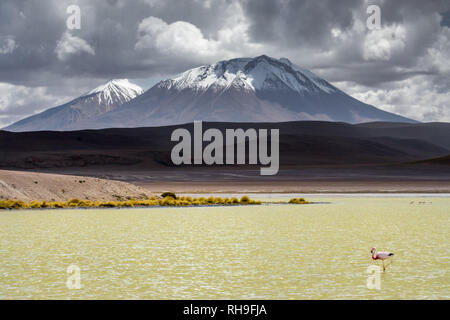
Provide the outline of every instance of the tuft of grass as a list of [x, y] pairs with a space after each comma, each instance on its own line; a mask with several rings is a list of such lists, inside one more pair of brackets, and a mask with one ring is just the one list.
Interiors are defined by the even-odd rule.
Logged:
[[306, 204], [310, 203], [303, 198], [293, 198], [289, 200], [289, 203], [292, 204]]
[[163, 198], [170, 197], [174, 199], [177, 199], [177, 197], [175, 193], [171, 192], [165, 192], [161, 194], [161, 198]]

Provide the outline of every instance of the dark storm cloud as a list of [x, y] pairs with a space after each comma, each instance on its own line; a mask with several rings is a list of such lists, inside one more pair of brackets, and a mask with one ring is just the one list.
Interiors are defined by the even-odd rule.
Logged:
[[271, 41], [277, 43], [281, 43], [286, 46], [321, 46], [326, 39], [330, 38], [331, 34], [330, 30], [337, 27], [343, 30], [352, 27], [353, 21], [352, 10], [357, 7], [361, 7], [361, 1], [357, 0], [333, 1], [318, 1], [314, 0], [296, 1], [248, 0], [244, 2], [244, 8], [247, 15], [251, 22], [250, 31], [252, 37], [259, 41]]
[[[160, 1], [150, 0], [128, 1], [119, 0], [97, 1], [81, 1], [31, 0], [27, 1], [5, 0], [0, 3], [0, 36], [12, 38], [17, 46], [13, 54], [0, 55], [0, 80], [21, 84], [30, 84], [41, 81], [39, 74], [44, 75], [48, 82], [56, 81], [60, 74], [66, 77], [84, 77], [88, 75], [100, 78], [123, 77], [147, 77], [159, 73], [179, 72], [197, 62], [191, 57], [179, 57], [175, 59], [169, 55], [152, 52], [153, 48], [138, 53], [135, 48], [138, 27], [142, 20], [151, 16], [159, 18], [168, 24], [178, 21], [186, 21], [200, 29], [206, 39], [216, 39], [218, 31], [227, 25], [225, 10], [236, 1]], [[264, 46], [270, 51], [303, 53], [307, 51], [328, 52], [327, 60], [317, 54], [317, 59], [289, 56], [296, 62], [308, 67], [328, 69], [359, 63], [374, 71], [380, 68], [380, 63], [364, 60], [361, 35], [350, 34], [355, 25], [355, 18], [365, 22], [367, 3], [359, 0], [333, 1], [306, 0], [302, 1], [240, 0], [248, 25], [249, 40]], [[406, 23], [409, 33], [403, 54], [392, 54], [388, 62], [381, 62], [386, 69], [392, 66], [412, 67], [416, 64], [418, 58], [424, 54], [435, 40], [439, 30], [439, 24], [433, 24], [433, 14], [443, 13], [442, 21], [446, 22], [449, 6], [447, 1], [371, 1], [370, 5], [379, 3], [382, 9], [382, 23], [388, 25], [396, 23]], [[81, 51], [77, 54], [68, 55], [61, 61], [54, 49], [66, 31], [66, 7], [73, 2], [81, 7], [82, 19], [82, 29], [69, 31], [71, 35], [84, 40], [96, 54]], [[347, 39], [345, 45], [333, 36], [332, 30], [342, 33], [348, 32], [353, 39]], [[390, 73], [383, 69], [378, 78], [381, 82]], [[421, 73], [425, 70], [408, 70], [405, 75], [415, 72]], [[398, 79], [399, 75], [394, 72], [392, 80]], [[358, 75], [357, 69], [349, 72]], [[373, 76], [369, 82], [374, 83]]]
[[444, 26], [450, 27], [450, 10], [448, 11], [447, 11], [441, 14], [442, 16], [442, 18], [441, 25]]
[[[348, 80], [350, 74], [354, 80], [368, 85], [372, 85], [387, 81], [395, 81], [419, 74], [430, 73], [417, 65], [418, 61], [436, 40], [441, 29], [439, 19], [446, 16], [446, 12], [450, 7], [450, 1], [355, 1], [351, 0], [341, 1], [321, 1], [309, 0], [295, 1], [291, 0], [283, 1], [277, 6], [273, 0], [246, 0], [244, 4], [245, 11], [250, 20], [250, 35], [259, 41], [286, 48], [290, 48], [300, 53], [314, 49], [318, 59], [313, 59], [300, 55], [291, 58], [301, 65], [306, 61], [309, 67], [323, 70], [325, 75], [331, 80], [338, 81]], [[382, 26], [404, 25], [404, 30], [396, 30], [406, 33], [402, 50], [398, 50], [389, 57], [389, 61], [368, 61], [364, 56], [364, 38], [370, 32], [365, 26], [368, 15], [366, 11], [368, 6], [374, 4], [381, 7], [381, 20]], [[364, 31], [360, 33], [353, 31], [358, 22], [363, 24]], [[333, 36], [333, 29], [347, 36], [344, 40]], [[329, 53], [320, 57], [321, 52]], [[407, 71], [403, 68], [413, 68]]]
[[339, 1], [327, 0], [318, 1], [314, 0], [288, 0], [284, 1], [262, 0], [243, 0], [243, 7], [251, 22], [250, 31], [253, 37], [261, 41], [272, 41], [294, 46], [307, 45], [316, 45], [323, 46], [325, 41], [331, 37], [330, 30], [335, 27], [345, 31], [353, 26], [355, 17], [367, 18], [366, 10], [369, 5], [380, 5], [382, 16], [382, 22], [386, 24], [401, 23], [405, 20], [419, 16], [425, 16], [431, 13], [439, 13], [444, 14], [450, 7], [449, 1], [445, 0], [436, 1], [408, 0], [385, 1], [377, 0], [370, 1], [352, 0], [343, 0]]
[[56, 19], [55, 11], [57, 11], [55, 7], [49, 7], [38, 5], [37, 1], [2, 1], [0, 4], [0, 37], [10, 37], [18, 45], [12, 54], [0, 54], [0, 80], [20, 81], [29, 72], [36, 72], [53, 64], [54, 60], [53, 52], [55, 43], [54, 42], [60, 35], [63, 31], [65, 27], [63, 19]]

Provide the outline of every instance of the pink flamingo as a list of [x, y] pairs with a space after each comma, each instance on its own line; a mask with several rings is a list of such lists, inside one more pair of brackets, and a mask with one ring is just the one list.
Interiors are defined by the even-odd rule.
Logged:
[[383, 265], [383, 272], [385, 271], [385, 267], [384, 260], [386, 260], [392, 256], [394, 256], [394, 254], [389, 252], [378, 252], [377, 254], [375, 246], [371, 249], [372, 259], [375, 260], [381, 260]]

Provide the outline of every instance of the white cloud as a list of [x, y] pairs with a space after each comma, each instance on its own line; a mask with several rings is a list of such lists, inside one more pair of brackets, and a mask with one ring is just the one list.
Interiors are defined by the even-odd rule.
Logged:
[[151, 16], [142, 20], [138, 27], [137, 41], [134, 48], [142, 52], [146, 52], [149, 57], [154, 58], [154, 55], [160, 55], [170, 59], [176, 59], [201, 61], [203, 63], [210, 63], [219, 60], [250, 55], [258, 55], [265, 46], [258, 44], [252, 43], [248, 34], [248, 25], [241, 7], [238, 3], [234, 3], [223, 13], [227, 18], [222, 28], [218, 30], [214, 36], [206, 37], [200, 29], [194, 24], [184, 21], [177, 21], [170, 24], [157, 17]]
[[432, 65], [437, 68], [441, 72], [446, 73], [450, 73], [450, 28], [444, 27], [436, 42], [434, 46], [428, 49], [428, 54], [429, 54]]
[[203, 56], [214, 55], [217, 53], [218, 42], [206, 39], [199, 28], [192, 24], [184, 21], [179, 21], [169, 24], [159, 18], [151, 16], [140, 22], [138, 29], [138, 40], [135, 46], [136, 49], [156, 49], [159, 53], [174, 56], [181, 56], [195, 54]]
[[393, 26], [384, 27], [379, 30], [371, 30], [365, 38], [363, 48], [363, 56], [364, 60], [381, 61], [388, 61], [395, 52], [400, 52], [404, 49], [405, 45], [406, 35], [405, 28], [401, 25], [391, 25]]
[[269, 50], [271, 46], [253, 42], [252, 41], [249, 35], [249, 23], [244, 13], [240, 4], [234, 1], [225, 11], [224, 14], [227, 18], [224, 23], [223, 27], [218, 31], [217, 36], [218, 43], [220, 44], [220, 52], [227, 52], [227, 58], [235, 57], [252, 56], [263, 54], [265, 50]]
[[15, 41], [12, 36], [8, 36], [3, 38], [0, 37], [0, 54], [10, 54], [18, 47]]
[[48, 108], [59, 104], [65, 101], [67, 101], [68, 97], [62, 96], [56, 96], [48, 92], [47, 87], [29, 87], [0, 82], [0, 128], [10, 124], [32, 114], [40, 112]]
[[342, 33], [342, 31], [338, 28], [333, 28], [332, 27], [331, 32], [333, 36], [333, 37], [338, 38], [339, 38], [339, 37]]
[[[391, 69], [403, 72], [413, 72], [406, 79], [381, 83], [375, 86], [367, 86], [349, 81], [336, 83], [336, 85], [357, 99], [384, 110], [395, 113], [421, 121], [445, 121], [450, 122], [450, 78], [450, 28], [443, 26], [436, 38], [431, 43], [422, 56], [409, 68], [391, 66]], [[406, 47], [409, 41], [414, 41], [414, 31], [398, 25], [369, 33], [366, 37], [364, 44], [364, 59], [371, 60], [386, 61], [392, 59], [395, 54], [397, 59], [403, 60], [401, 56], [409, 54]], [[428, 22], [421, 26], [427, 30], [432, 29]], [[409, 31], [405, 37], [405, 30]]]
[[[427, 76], [419, 75], [408, 79], [387, 84], [384, 88], [375, 89], [352, 83], [345, 82], [337, 83], [339, 87], [357, 99], [386, 111], [393, 112], [416, 120], [428, 122], [432, 121], [441, 122], [450, 122], [450, 108], [449, 104], [450, 98], [450, 92], [447, 90], [442, 90], [427, 78]], [[445, 88], [445, 83], [441, 85]]]
[[59, 60], [63, 61], [67, 60], [70, 56], [74, 55], [78, 55], [82, 53], [86, 53], [91, 55], [95, 55], [95, 50], [83, 39], [76, 36], [71, 35], [67, 30], [62, 36], [60, 40], [58, 41], [56, 46], [55, 51]]

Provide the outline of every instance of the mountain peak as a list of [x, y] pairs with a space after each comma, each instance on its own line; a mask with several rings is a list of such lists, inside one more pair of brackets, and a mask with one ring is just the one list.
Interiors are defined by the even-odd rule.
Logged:
[[139, 86], [133, 83], [132, 83], [127, 79], [112, 79], [106, 83], [97, 87], [85, 94], [86, 96], [89, 95], [102, 92], [116, 90], [124, 91], [133, 92], [139, 95], [143, 93], [143, 89]]
[[11, 131], [26, 131], [49, 130], [71, 130], [83, 128], [86, 121], [110, 111], [135, 98], [143, 93], [142, 88], [132, 83], [127, 79], [113, 79], [104, 84], [99, 86], [85, 94], [63, 105], [48, 109], [42, 112], [19, 121], [5, 128]]
[[114, 105], [119, 105], [129, 101], [135, 98], [143, 93], [143, 89], [139, 86], [130, 82], [128, 79], [113, 79], [104, 84], [97, 87], [86, 94], [82, 97], [88, 97], [93, 96], [97, 98], [99, 104]]
[[220, 61], [214, 64], [191, 69], [179, 75], [174, 78], [163, 81], [158, 86], [162, 88], [174, 88], [179, 90], [188, 89], [193, 89], [197, 91], [205, 91], [210, 89], [214, 91], [223, 91], [230, 88], [256, 92], [263, 90], [291, 90], [300, 94], [329, 93], [337, 92], [338, 89], [309, 71], [296, 66], [285, 58], [278, 59], [272, 58], [266, 55], [262, 55], [254, 58], [239, 58]]

